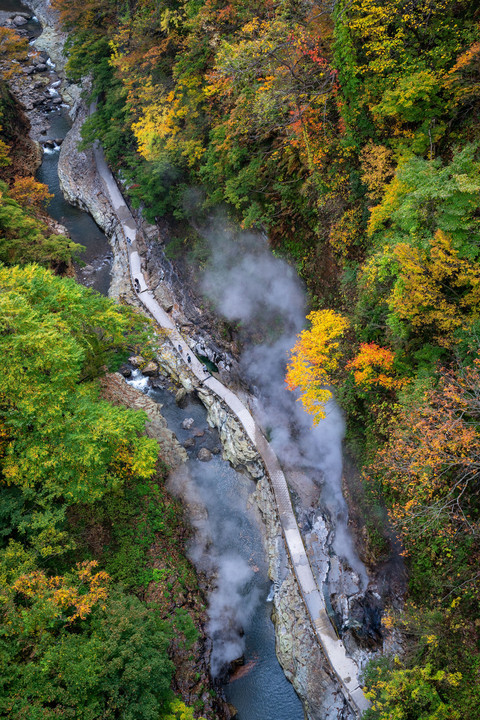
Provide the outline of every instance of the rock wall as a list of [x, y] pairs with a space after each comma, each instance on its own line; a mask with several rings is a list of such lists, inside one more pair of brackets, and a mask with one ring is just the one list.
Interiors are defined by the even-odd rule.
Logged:
[[61, 147], [58, 166], [58, 171], [60, 186], [65, 197], [70, 203], [90, 213], [99, 227], [103, 230], [109, 241], [113, 252], [112, 277], [109, 293], [110, 297], [132, 304], [136, 304], [136, 298], [131, 287], [125, 238], [119, 226], [117, 218], [105, 194], [102, 182], [96, 170], [96, 166], [92, 148], [78, 149], [81, 141], [81, 127], [87, 115], [85, 107], [80, 107], [71, 129], [67, 135]]
[[162, 458], [170, 468], [175, 469], [188, 459], [186, 451], [178, 441], [173, 432], [168, 429], [166, 421], [161, 412], [161, 406], [142, 392], [127, 384], [123, 376], [118, 373], [108, 375], [101, 379], [102, 396], [109, 401], [117, 405], [125, 405], [133, 409], [145, 412], [148, 418], [145, 429], [147, 436], [156, 439], [160, 446]]

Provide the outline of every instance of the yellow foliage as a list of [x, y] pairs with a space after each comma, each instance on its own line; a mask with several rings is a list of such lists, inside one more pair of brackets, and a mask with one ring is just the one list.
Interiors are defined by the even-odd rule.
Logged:
[[[184, 702], [177, 698], [175, 698], [170, 704], [169, 712], [168, 715], [164, 716], [164, 720], [194, 720], [194, 712], [193, 708], [186, 706]], [[203, 718], [198, 718], [198, 720], [206, 720]]]
[[333, 376], [338, 367], [342, 354], [340, 346], [340, 341], [349, 326], [347, 319], [331, 310], [320, 310], [311, 312], [307, 317], [311, 324], [311, 328], [301, 332], [294, 347], [291, 352], [291, 358], [287, 368], [286, 381], [288, 389], [292, 391], [298, 389], [301, 393], [300, 399], [306, 411], [313, 416], [313, 420], [316, 425], [325, 415], [324, 408], [331, 396], [331, 392], [326, 387], [334, 382]]
[[400, 206], [400, 202], [402, 198], [409, 190], [408, 186], [402, 182], [395, 176], [386, 188], [382, 202], [378, 205], [371, 209], [371, 213], [368, 225], [368, 235], [371, 236], [391, 217], [392, 213]]
[[388, 180], [393, 176], [392, 151], [381, 145], [376, 145], [370, 140], [365, 146], [360, 154], [362, 166], [362, 182], [368, 187], [370, 199], [380, 199], [383, 193]]
[[354, 207], [346, 210], [340, 219], [331, 226], [329, 237], [329, 242], [336, 254], [341, 257], [347, 257], [352, 248], [361, 237], [361, 209]]
[[203, 155], [204, 149], [201, 143], [197, 139], [184, 137], [181, 144], [177, 143], [176, 135], [181, 131], [186, 119], [191, 120], [199, 115], [199, 107], [205, 96], [201, 84], [201, 80], [193, 76], [179, 79], [174, 90], [163, 94], [154, 93], [150, 81], [145, 83], [142, 99], [150, 98], [143, 108], [143, 113], [139, 120], [131, 126], [137, 140], [139, 152], [148, 160], [154, 160], [158, 158], [160, 148], [177, 153], [181, 145], [181, 155], [186, 158], [189, 166], [194, 165]]
[[[466, 324], [466, 319], [462, 310], [467, 309], [471, 318], [477, 317], [480, 298], [480, 269], [477, 265], [459, 257], [448, 235], [439, 230], [432, 241], [429, 253], [402, 242], [395, 247], [394, 254], [400, 266], [401, 273], [390, 297], [389, 303], [391, 308], [399, 318], [409, 321], [413, 328], [432, 326], [438, 333], [437, 341], [442, 345], [448, 347], [454, 343], [453, 332]], [[459, 289], [464, 292], [458, 301]]]

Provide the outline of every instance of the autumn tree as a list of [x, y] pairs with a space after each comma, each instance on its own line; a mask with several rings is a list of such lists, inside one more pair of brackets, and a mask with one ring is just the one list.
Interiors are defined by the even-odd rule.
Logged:
[[460, 685], [462, 679], [461, 672], [451, 673], [441, 670], [435, 670], [428, 664], [424, 667], [404, 668], [396, 666], [391, 673], [381, 669], [377, 673], [375, 679], [371, 684], [367, 696], [372, 701], [372, 706], [365, 714], [365, 720], [389, 720], [393, 718], [400, 720], [407, 720], [417, 718], [424, 720], [459, 720], [461, 716], [459, 709], [455, 707], [455, 702], [445, 698]]
[[292, 391], [300, 390], [300, 399], [306, 411], [313, 416], [314, 423], [318, 423], [325, 415], [324, 406], [333, 395], [327, 387], [335, 382], [335, 372], [338, 368], [342, 355], [341, 340], [349, 325], [345, 318], [331, 310], [324, 310], [311, 312], [307, 317], [311, 324], [311, 328], [301, 332], [295, 345], [291, 352], [291, 358], [287, 367], [286, 381], [288, 389]]
[[[155, 720], [162, 716], [172, 700], [170, 685], [173, 667], [167, 655], [168, 635], [162, 622], [135, 597], [127, 597], [119, 591], [108, 593], [105, 588], [106, 574], [93, 571], [95, 563], [85, 563], [68, 577], [45, 577], [40, 571], [20, 577], [12, 587], [3, 590], [0, 618], [2, 630], [0, 644], [3, 661], [0, 671], [2, 690], [0, 701], [0, 716], [19, 720], [26, 717], [50, 718], [75, 715], [80, 720], [96, 720], [119, 717]], [[77, 574], [77, 582], [72, 582]]]
[[480, 436], [478, 431], [480, 415], [478, 392], [480, 385], [479, 365], [477, 360], [474, 365], [454, 371], [445, 371], [437, 388], [427, 390], [419, 403], [414, 399], [400, 412], [388, 442], [378, 454], [370, 471], [375, 476], [381, 478], [389, 504], [391, 518], [401, 535], [413, 563], [424, 562], [427, 555], [432, 563], [430, 569], [423, 565], [423, 586], [426, 593], [430, 582], [439, 582], [435, 592], [443, 592], [446, 574], [455, 585], [461, 585], [475, 576], [474, 564], [478, 551], [479, 506], [478, 499]]
[[367, 390], [377, 387], [386, 390], [399, 390], [404, 386], [405, 380], [398, 377], [395, 367], [395, 353], [389, 349], [381, 347], [373, 343], [362, 343], [357, 354], [354, 359], [347, 363], [346, 370], [353, 370], [354, 380], [355, 384], [361, 388]]
[[21, 37], [12, 29], [4, 27], [0, 27], [0, 78], [4, 80], [8, 79], [14, 74], [19, 71], [19, 61], [26, 59], [29, 47], [26, 39]]
[[53, 234], [42, 217], [44, 203], [50, 196], [45, 185], [38, 183], [31, 178], [16, 179], [10, 191], [5, 183], [0, 182], [0, 261], [9, 265], [35, 262], [57, 270], [64, 270], [81, 251], [83, 247], [63, 235]]

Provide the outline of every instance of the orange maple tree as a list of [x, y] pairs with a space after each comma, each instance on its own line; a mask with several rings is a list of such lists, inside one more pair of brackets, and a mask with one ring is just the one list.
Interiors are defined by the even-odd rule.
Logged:
[[380, 346], [373, 342], [369, 343], [361, 343], [359, 352], [355, 358], [346, 365], [346, 368], [354, 370], [354, 376], [355, 384], [362, 387], [367, 388], [374, 386], [380, 387], [389, 390], [398, 390], [405, 384], [405, 380], [397, 377], [394, 366], [395, 353], [389, 349]]
[[96, 605], [100, 604], [104, 608], [104, 603], [108, 596], [109, 575], [103, 571], [93, 572], [98, 565], [98, 561], [86, 561], [77, 565], [73, 578], [58, 576], [49, 577], [42, 571], [36, 571], [20, 576], [13, 584], [14, 591], [22, 595], [27, 600], [37, 605], [40, 604], [45, 610], [38, 615], [42, 617], [46, 612], [50, 618], [62, 618], [68, 625], [78, 619], [85, 619]]

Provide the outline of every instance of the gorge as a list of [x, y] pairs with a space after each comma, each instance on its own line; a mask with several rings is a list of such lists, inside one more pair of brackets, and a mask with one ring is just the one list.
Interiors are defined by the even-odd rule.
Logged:
[[[45, 152], [46, 156], [46, 162], [44, 161], [38, 175], [39, 179], [48, 183], [51, 190], [56, 191], [55, 198], [55, 203], [51, 209], [52, 214], [60, 221], [67, 226], [73, 239], [77, 239], [88, 238], [91, 242], [92, 251], [91, 258], [96, 254], [102, 253], [102, 249], [98, 247], [100, 239], [93, 226], [83, 226], [83, 228], [78, 226], [83, 220], [84, 215], [77, 213], [75, 217], [75, 211], [68, 212], [61, 204], [55, 179], [55, 156], [59, 148], [54, 146], [53, 150], [47, 147]], [[92, 263], [88, 263], [87, 268], [87, 274], [93, 275], [93, 286], [101, 290], [105, 291], [108, 283], [108, 254], [103, 249], [103, 258], [101, 255], [99, 263], [103, 267], [101, 272], [96, 272]], [[54, 136], [60, 139], [65, 135], [66, 128], [61, 112], [55, 111], [53, 120], [50, 124], [50, 128], [49, 135]], [[312, 717], [317, 717], [317, 712], [323, 713], [327, 710], [312, 710]], [[69, 197], [77, 204], [84, 204], [79, 202], [78, 197], [73, 198]], [[298, 541], [292, 541], [293, 543], [290, 549], [291, 552], [296, 542], [298, 546]], [[278, 564], [278, 558], [275, 558], [273, 563]], [[278, 589], [279, 581], [277, 577], [276, 584]], [[219, 252], [215, 256], [219, 258]], [[85, 277], [85, 271], [81, 271]], [[274, 541], [278, 543], [278, 537]], [[321, 598], [321, 604], [323, 604], [323, 598]], [[185, 350], [184, 355], [189, 351]], [[200, 366], [197, 371], [200, 373]], [[285, 614], [286, 609], [282, 610]], [[325, 622], [329, 623], [328, 618]], [[53, 81], [56, 82], [56, 76]], [[338, 470], [336, 472], [338, 476]]]
[[[140, 451], [142, 439], [126, 434], [106, 476], [114, 484], [89, 521], [79, 501], [54, 516], [60, 545], [36, 530], [51, 510], [18, 527], [42, 543], [38, 569], [11, 580], [11, 604], [46, 572], [46, 583], [72, 581], [47, 578], [76, 560], [104, 564], [113, 581], [112, 599], [81, 627], [93, 630], [104, 612], [114, 612], [124, 577], [133, 596], [150, 606], [150, 621], [160, 609], [170, 638], [170, 658], [176, 666], [170, 712], [220, 717], [259, 720], [305, 717], [314, 720], [385, 720], [391, 707], [414, 707], [412, 716], [427, 710], [451, 720], [462, 704], [474, 707], [476, 694], [465, 691], [474, 663], [471, 653], [455, 654], [474, 618], [475, 474], [470, 456], [476, 453], [476, 371], [472, 362], [477, 277], [473, 249], [466, 246], [465, 227], [474, 228], [476, 145], [438, 151], [442, 128], [423, 130], [406, 150], [400, 124], [393, 136], [378, 117], [398, 101], [388, 91], [375, 106], [365, 80], [366, 112], [386, 146], [374, 146], [362, 116], [349, 114], [351, 85], [345, 80], [355, 63], [340, 38], [349, 36], [360, 54], [364, 6], [339, 2], [312, 18], [306, 8], [275, 8], [273, 16], [225, 27], [225, 38], [211, 30], [226, 21], [206, 4], [196, 15], [186, 0], [181, 14], [166, 14], [147, 0], [124, 15], [106, 3], [90, 34], [91, 17], [65, 0], [56, 0], [68, 38], [48, 2], [31, 0], [29, 7], [7, 0], [0, 7], [2, 22], [26, 35], [41, 54], [31, 51], [8, 82], [30, 118], [31, 134], [44, 156], [36, 177], [53, 192], [48, 227], [87, 247], [74, 263], [50, 260], [51, 267], [114, 299], [136, 329], [143, 315], [151, 340], [131, 345], [128, 363], [108, 361], [108, 367], [121, 372], [100, 380], [102, 398], [147, 412], [147, 436], [159, 442], [160, 456], [172, 468], [167, 487], [183, 501], [192, 531], [187, 552], [197, 569], [198, 593], [187, 568], [169, 552], [169, 533], [185, 541], [188, 525], [167, 526], [181, 512], [153, 479], [133, 490], [130, 466], [141, 474], [152, 462], [151, 445]], [[131, 556], [106, 508], [123, 502], [128, 526], [135, 510], [125, 499], [140, 491], [148, 519], [138, 516]], [[2, 202], [21, 218], [21, 203], [42, 222], [42, 210], [27, 208], [45, 191], [28, 179], [15, 179]], [[12, 435], [0, 433], [0, 456], [8, 477], [22, 477], [12, 459]], [[448, 314], [450, 325], [420, 301], [422, 292], [448, 295], [437, 306]], [[443, 611], [452, 627], [452, 652], [442, 650], [438, 621]], [[467, 53], [442, 81], [447, 95], [471, 60]], [[433, 240], [417, 235], [428, 195]], [[88, 395], [105, 369], [98, 356], [86, 374]], [[93, 332], [86, 324], [86, 345], [109, 342], [101, 325]], [[67, 616], [62, 642], [75, 643], [75, 627]], [[427, 49], [428, 22], [421, 20], [417, 41]], [[470, 14], [462, 27], [462, 43], [472, 42]], [[52, 237], [47, 239], [57, 256], [69, 243]], [[351, 461], [343, 471], [345, 420]], [[17, 541], [13, 533], [0, 559], [3, 564]], [[18, 489], [5, 489], [7, 515]], [[333, 385], [340, 405], [322, 399]], [[164, 645], [153, 632], [159, 650], [155, 662], [164, 662]], [[422, 157], [422, 138], [429, 136], [429, 156]], [[65, 70], [64, 42], [70, 54], [69, 79]], [[422, 272], [430, 273], [430, 282], [416, 283]], [[114, 473], [124, 473], [125, 493]], [[80, 486], [70, 496], [83, 498]], [[8, 429], [16, 416], [6, 415]]]

